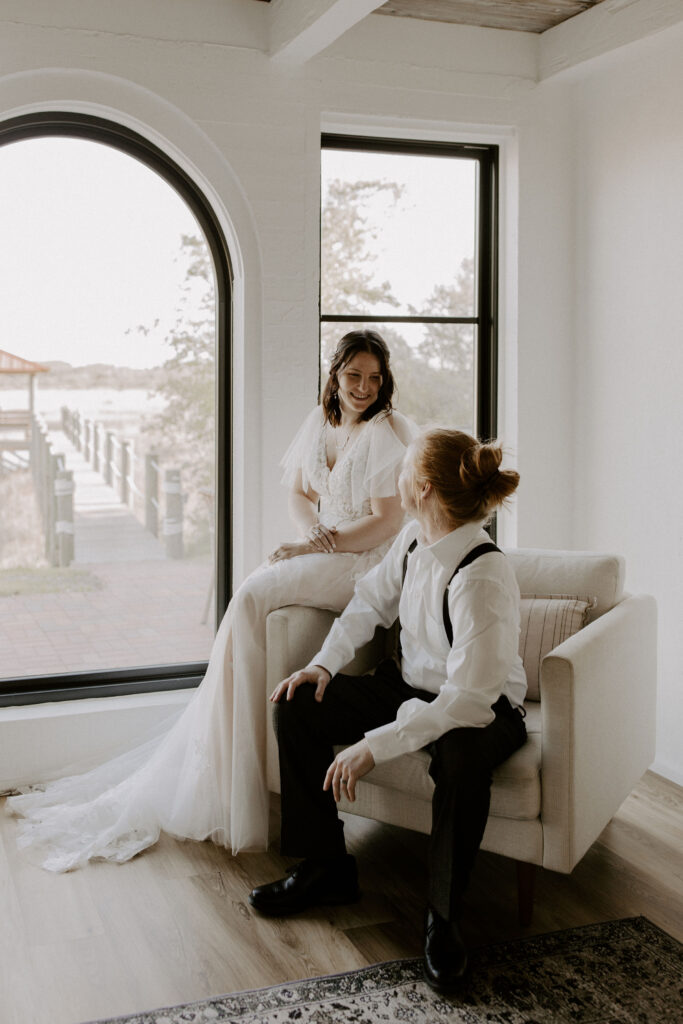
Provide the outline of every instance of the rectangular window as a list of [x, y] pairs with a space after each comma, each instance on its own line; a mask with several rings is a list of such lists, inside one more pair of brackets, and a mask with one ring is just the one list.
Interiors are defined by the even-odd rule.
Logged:
[[413, 142], [325, 134], [322, 138], [321, 279], [321, 375], [324, 380], [338, 338], [350, 330], [370, 325], [382, 334], [390, 347], [398, 390], [395, 406], [419, 424], [436, 423], [461, 429], [484, 438], [496, 435], [496, 258], [497, 146]]

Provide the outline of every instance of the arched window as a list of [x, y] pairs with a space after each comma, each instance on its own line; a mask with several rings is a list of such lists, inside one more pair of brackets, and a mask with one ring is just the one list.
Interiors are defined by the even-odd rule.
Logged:
[[[40, 211], [21, 190], [31, 186], [17, 177], [15, 195], [3, 194], [4, 218], [15, 231], [2, 230], [5, 295], [15, 282], [20, 301], [0, 315], [0, 493], [0, 638], [2, 642], [0, 705], [191, 686], [203, 677], [215, 627], [230, 597], [230, 365], [231, 267], [226, 242], [215, 214], [199, 187], [174, 160], [139, 134], [112, 121], [81, 114], [48, 112], [19, 117], [0, 123], [0, 166], [32, 144], [54, 208], [64, 212], [61, 237], [51, 236], [54, 274], [41, 261]], [[79, 190], [89, 218], [69, 221], [67, 198]], [[89, 168], [79, 185], [58, 164], [75, 158]], [[170, 221], [178, 225], [175, 259], [168, 256]], [[74, 243], [80, 257], [57, 285]], [[105, 173], [113, 175], [108, 201], [98, 194]], [[105, 285], [98, 321], [91, 319], [100, 284]], [[147, 307], [131, 300], [156, 291], [158, 302]], [[30, 251], [21, 247], [30, 228], [36, 241]], [[98, 282], [89, 284], [92, 264], [97, 264]]]

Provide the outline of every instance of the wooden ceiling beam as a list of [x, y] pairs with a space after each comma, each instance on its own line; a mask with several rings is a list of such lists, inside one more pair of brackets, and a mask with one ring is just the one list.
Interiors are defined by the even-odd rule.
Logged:
[[303, 64], [333, 43], [338, 38], [382, 4], [382, 0], [276, 0], [270, 6], [269, 52], [272, 59], [285, 63]]

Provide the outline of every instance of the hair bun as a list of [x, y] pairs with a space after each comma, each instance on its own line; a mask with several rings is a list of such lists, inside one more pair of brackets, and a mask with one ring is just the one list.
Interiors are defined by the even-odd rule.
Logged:
[[460, 463], [460, 478], [463, 484], [469, 487], [484, 488], [494, 481], [498, 474], [503, 454], [501, 448], [497, 445], [475, 441], [470, 447], [466, 448], [462, 455]]
[[446, 519], [455, 524], [486, 519], [498, 506], [515, 492], [520, 478], [515, 470], [500, 470], [504, 451], [498, 442], [482, 443], [464, 432], [437, 427], [427, 430], [422, 436], [417, 446], [416, 467], [417, 478], [432, 484]]

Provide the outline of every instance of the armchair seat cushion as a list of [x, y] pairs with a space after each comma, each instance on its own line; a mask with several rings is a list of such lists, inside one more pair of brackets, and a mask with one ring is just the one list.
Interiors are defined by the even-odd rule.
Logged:
[[[535, 702], [528, 702], [526, 724], [528, 736], [527, 743], [493, 772], [490, 814], [503, 818], [519, 820], [533, 820], [539, 817], [541, 810], [541, 795], [540, 774], [541, 762], [540, 705]], [[395, 790], [404, 795], [431, 802], [434, 785], [428, 771], [430, 758], [426, 751], [419, 750], [376, 766], [365, 778], [365, 782], [384, 789]]]

